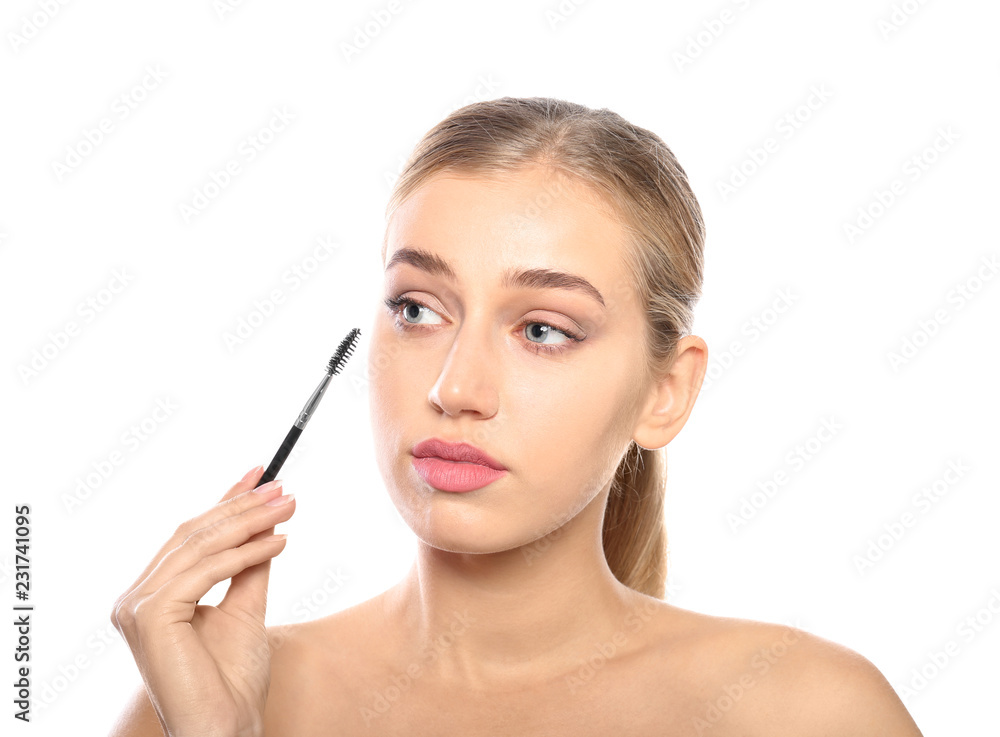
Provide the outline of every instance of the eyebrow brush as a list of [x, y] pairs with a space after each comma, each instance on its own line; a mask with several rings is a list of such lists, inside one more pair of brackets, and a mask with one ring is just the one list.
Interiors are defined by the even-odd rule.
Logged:
[[299, 437], [316, 410], [332, 377], [339, 373], [352, 353], [361, 330], [354, 328], [343, 340], [329, 361], [325, 375], [304, 406], [257, 485], [257, 487], [274, 479], [293, 448]]

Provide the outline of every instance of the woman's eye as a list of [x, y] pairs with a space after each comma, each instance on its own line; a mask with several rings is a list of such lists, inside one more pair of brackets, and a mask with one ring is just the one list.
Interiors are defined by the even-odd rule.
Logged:
[[[540, 321], [532, 321], [528, 320], [521, 323], [519, 327], [526, 339], [533, 345], [536, 352], [555, 352], [566, 349], [565, 343], [581, 342], [583, 337]], [[403, 330], [410, 330], [421, 324], [428, 324], [418, 322], [422, 313], [438, 314], [427, 306], [412, 299], [404, 297], [386, 298], [385, 303], [391, 314], [397, 318], [397, 323]], [[553, 342], [547, 342], [547, 338], [554, 333], [563, 336], [564, 340]]]
[[[400, 307], [399, 311], [405, 320], [410, 324], [421, 324], [414, 321], [418, 320], [422, 311], [432, 314], [436, 314], [429, 308], [421, 304], [411, 300], [395, 300], [396, 306]], [[411, 317], [414, 322], [410, 322]]]
[[559, 341], [555, 344], [561, 344], [567, 342], [572, 339], [564, 331], [542, 322], [524, 322], [525, 331], [525, 335], [529, 341], [541, 344], [546, 344], [545, 339], [553, 333], [563, 335], [566, 339], [563, 341]]

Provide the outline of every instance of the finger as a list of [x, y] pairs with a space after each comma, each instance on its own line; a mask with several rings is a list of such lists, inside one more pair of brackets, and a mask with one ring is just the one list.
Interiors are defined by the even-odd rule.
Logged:
[[233, 576], [225, 595], [217, 608], [229, 614], [239, 613], [258, 622], [264, 623], [266, 612], [266, 602], [271, 560], [269, 559], [261, 563], [250, 566]]
[[[192, 533], [161, 559], [144, 581], [139, 584], [139, 593], [153, 591], [165, 585], [170, 580], [198, 564], [200, 560], [228, 549], [235, 548], [249, 541], [255, 535], [291, 517], [294, 510], [294, 495], [285, 495], [273, 498], [268, 502], [258, 501], [256, 505], [236, 515], [231, 515]], [[247, 496], [260, 498], [258, 494], [250, 493]], [[270, 502], [285, 501], [276, 505]]]
[[[264, 562], [250, 567], [232, 577], [231, 583], [218, 608], [229, 613], [241, 612], [263, 624], [266, 612], [266, 605], [271, 559]], [[251, 541], [268, 537], [274, 533], [275, 528], [271, 527], [251, 537]], [[295, 505], [294, 500], [290, 504]]]
[[[232, 592], [241, 588], [241, 584], [251, 572], [264, 566], [269, 568], [270, 560], [251, 566], [245, 570], [237, 574], [231, 578], [231, 583], [224, 598], [217, 606], [220, 609], [232, 612], [234, 608], [239, 608], [250, 615], [251, 611], [245, 610], [242, 604], [236, 607], [234, 607], [235, 601], [235, 597], [231, 596]], [[274, 534], [275, 528], [272, 526], [250, 537], [247, 542], [250, 542], [270, 537]], [[264, 587], [266, 596], [266, 588], [267, 584], [265, 579]], [[200, 599], [195, 601], [196, 608], [199, 603]], [[230, 601], [230, 606], [226, 606], [227, 600]], [[251, 605], [251, 607], [255, 612], [256, 608]], [[261, 620], [263, 617], [263, 612], [261, 612]]]
[[258, 622], [263, 622], [267, 611], [267, 585], [271, 575], [271, 559], [259, 563], [241, 571], [234, 576], [225, 595], [219, 603], [219, 608], [227, 614], [241, 614]]
[[[257, 492], [253, 485], [262, 473], [262, 467], [260, 465], [246, 474], [242, 480], [229, 489], [218, 504], [204, 513], [182, 523], [171, 537], [157, 552], [143, 571], [126, 591], [130, 592], [140, 586], [156, 568], [166, 555], [179, 546], [189, 535], [230, 515], [238, 514], [247, 509], [266, 502], [280, 493], [281, 480], [277, 479], [263, 486]], [[248, 493], [251, 489], [255, 489], [255, 493]]]
[[[156, 611], [172, 614], [176, 621], [189, 621], [194, 612], [195, 603], [217, 584], [236, 575], [247, 568], [264, 562], [281, 552], [285, 544], [284, 538], [270, 538], [248, 542], [236, 548], [228, 549], [202, 559], [194, 566], [169, 581], [154, 595], [165, 604], [156, 606]], [[188, 606], [175, 606], [181, 604]]]
[[230, 488], [219, 501], [223, 502], [240, 494], [256, 487], [257, 480], [262, 476], [264, 470], [263, 466], [257, 466], [244, 475], [244, 477]]

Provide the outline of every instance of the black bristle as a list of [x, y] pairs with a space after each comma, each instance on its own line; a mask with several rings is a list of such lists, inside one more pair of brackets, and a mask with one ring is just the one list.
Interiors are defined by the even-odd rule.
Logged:
[[355, 328], [346, 336], [329, 362], [327, 370], [327, 374], [337, 375], [340, 371], [352, 353], [360, 333], [359, 329]]

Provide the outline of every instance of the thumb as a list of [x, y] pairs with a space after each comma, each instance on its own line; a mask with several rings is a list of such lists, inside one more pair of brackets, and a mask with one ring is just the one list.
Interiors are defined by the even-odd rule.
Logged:
[[[269, 559], [245, 569], [232, 577], [230, 585], [218, 608], [231, 614], [241, 613], [263, 623], [266, 610], [266, 601], [271, 559]], [[248, 542], [258, 540], [274, 534], [274, 526], [251, 537]]]

